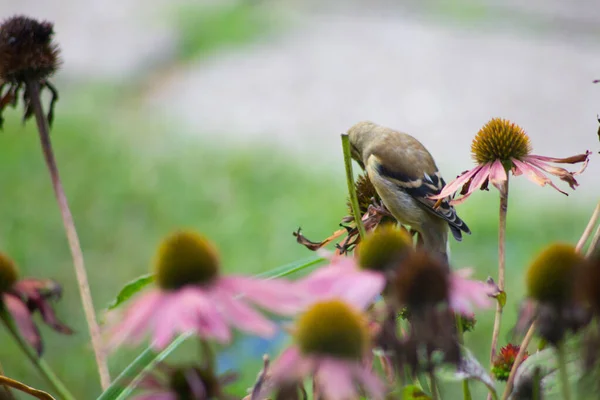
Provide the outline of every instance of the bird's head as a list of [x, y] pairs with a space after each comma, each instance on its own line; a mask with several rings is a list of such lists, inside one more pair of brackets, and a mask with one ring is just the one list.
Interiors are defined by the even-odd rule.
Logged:
[[351, 152], [352, 158], [360, 164], [364, 170], [363, 152], [369, 143], [371, 143], [374, 135], [376, 135], [375, 129], [378, 125], [369, 121], [363, 121], [356, 124], [349, 129], [347, 133], [351, 147]]

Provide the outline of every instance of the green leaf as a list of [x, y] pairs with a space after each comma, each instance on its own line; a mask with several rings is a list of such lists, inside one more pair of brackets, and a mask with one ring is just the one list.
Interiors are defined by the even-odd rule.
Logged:
[[402, 398], [406, 400], [431, 400], [431, 397], [426, 394], [422, 389], [415, 385], [409, 385], [404, 387], [402, 392], [403, 396]]
[[133, 296], [148, 285], [154, 281], [153, 274], [145, 274], [131, 281], [124, 286], [118, 294], [116, 298], [108, 306], [108, 311], [116, 308]]
[[507, 300], [507, 295], [505, 291], [501, 291], [497, 296], [497, 300], [501, 308], [503, 309], [506, 304]]
[[[126, 399], [135, 388], [143, 374], [152, 369], [155, 365], [163, 360], [186, 340], [191, 334], [179, 335], [165, 350], [158, 354], [149, 347], [142, 352], [113, 382], [105, 392], [100, 395], [96, 400], [119, 400]], [[307, 259], [295, 262], [279, 267], [256, 276], [257, 278], [272, 279], [283, 277], [310, 267], [322, 262], [326, 259], [318, 256], [314, 256]], [[145, 275], [130, 283], [124, 287], [117, 298], [111, 305], [109, 309], [115, 308], [152, 281], [152, 275]]]
[[447, 381], [453, 381], [474, 380], [478, 381], [484, 384], [492, 395], [494, 399], [498, 398], [494, 381], [488, 372], [487, 369], [482, 366], [470, 350], [463, 346], [461, 346], [462, 358], [460, 363], [456, 369], [445, 365], [438, 369], [438, 375], [440, 379]]

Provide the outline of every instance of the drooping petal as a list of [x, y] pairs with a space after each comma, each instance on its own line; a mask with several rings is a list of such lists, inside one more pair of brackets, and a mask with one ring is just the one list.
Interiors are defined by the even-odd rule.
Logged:
[[220, 283], [218, 283], [211, 289], [210, 294], [221, 314], [229, 323], [241, 330], [255, 334], [262, 337], [270, 338], [276, 333], [276, 325], [258, 312], [245, 304], [242, 299], [235, 299], [228, 290], [223, 290], [219, 287]]
[[273, 381], [279, 384], [289, 382], [295, 382], [300, 380], [312, 373], [313, 365], [312, 360], [301, 355], [300, 351], [297, 347], [293, 346], [286, 349], [272, 365], [270, 373]]
[[462, 203], [473, 193], [478, 189], [481, 189], [490, 176], [490, 172], [492, 164], [488, 163], [481, 166], [477, 173], [473, 176], [467, 191], [460, 197], [456, 199], [451, 200], [450, 203], [452, 205], [457, 205]]
[[56, 331], [65, 334], [71, 334], [73, 333], [72, 329], [67, 326], [59, 321], [52, 307], [47, 299], [43, 297], [38, 293], [32, 293], [27, 300], [28, 309], [33, 312], [37, 309], [40, 313], [44, 322], [51, 327]]
[[514, 159], [513, 158], [513, 163], [518, 170], [522, 173], [531, 181], [541, 186], [545, 186], [547, 184], [551, 186], [563, 194], [568, 195], [567, 193], [561, 190], [542, 172], [538, 170], [533, 166], [527, 163]]
[[354, 379], [352, 367], [352, 360], [351, 362], [325, 357], [319, 361], [318, 369], [315, 375], [321, 397], [330, 400], [344, 400], [357, 398], [356, 383]]
[[445, 186], [438, 195], [428, 197], [434, 199], [443, 199], [452, 195], [456, 192], [466, 183], [474, 176], [478, 173], [483, 166], [479, 165], [471, 170], [465, 172], [457, 177], [456, 179]]
[[192, 286], [181, 290], [186, 290], [185, 308], [188, 318], [181, 322], [182, 329], [194, 331], [202, 337], [214, 339], [221, 343], [228, 343], [231, 339], [231, 332], [224, 317], [220, 313], [215, 303], [209, 293], [205, 293], [203, 289]]
[[490, 297], [493, 293], [495, 288], [491, 285], [484, 282], [467, 279], [472, 272], [469, 268], [452, 273], [451, 279], [450, 306], [454, 311], [466, 316], [469, 316], [473, 314], [474, 305], [480, 308], [488, 308], [492, 306], [493, 302]]
[[386, 389], [384, 384], [379, 378], [367, 365], [372, 365], [370, 364], [358, 364], [352, 367], [354, 379], [358, 381], [364, 390], [366, 395], [370, 399], [384, 399]]
[[[592, 153], [588, 151], [584, 154], [562, 159], [533, 155], [525, 157], [523, 161], [528, 162], [533, 165], [560, 178], [562, 180], [568, 183], [573, 190], [578, 184], [574, 177], [574, 176], [582, 173], [586, 168], [589, 161], [589, 154]], [[564, 163], [576, 163], [583, 162], [583, 164], [579, 171], [571, 172], [563, 168], [550, 165], [549, 162]]]
[[497, 188], [501, 195], [501, 196], [505, 196], [506, 194], [505, 182], [507, 181], [508, 177], [504, 166], [500, 160], [495, 160], [492, 164], [489, 172], [490, 182]]
[[11, 294], [5, 293], [2, 295], [4, 305], [13, 318], [15, 323], [21, 334], [33, 348], [37, 351], [38, 355], [41, 355], [43, 350], [43, 345], [39, 331], [32, 319], [30, 312], [22, 300]]
[[588, 150], [585, 153], [565, 158], [557, 158], [535, 155], [531, 155], [524, 158], [532, 157], [542, 161], [558, 163], [563, 163], [574, 164], [583, 162], [584, 164], [580, 170], [573, 174], [577, 175], [581, 173], [586, 168], [589, 161], [589, 157], [592, 152]]
[[302, 307], [307, 294], [301, 291], [291, 282], [281, 279], [271, 279], [267, 280], [238, 276], [229, 276], [220, 278], [218, 284], [222, 290], [227, 290], [232, 296], [241, 295], [253, 303], [269, 311], [284, 315], [292, 315], [298, 313]]

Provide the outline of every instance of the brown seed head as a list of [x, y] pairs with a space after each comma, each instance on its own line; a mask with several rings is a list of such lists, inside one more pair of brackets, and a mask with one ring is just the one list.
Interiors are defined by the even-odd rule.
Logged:
[[531, 151], [531, 146], [529, 138], [521, 127], [505, 119], [493, 118], [480, 129], [473, 141], [471, 146], [472, 156], [475, 161], [480, 165], [499, 160], [505, 164], [514, 158], [519, 160], [528, 155]]
[[13, 260], [3, 253], [0, 253], [0, 293], [3, 293], [11, 289], [18, 279], [18, 271], [16, 266]]
[[357, 250], [358, 262], [361, 268], [370, 270], [385, 271], [397, 267], [402, 260], [413, 250], [412, 245], [412, 237], [404, 230], [398, 229], [392, 224], [386, 224], [379, 227], [374, 231], [367, 235], [363, 242], [358, 246]]
[[[371, 205], [373, 198], [380, 199], [380, 198], [374, 187], [368, 177], [366, 173], [359, 176], [355, 183], [355, 188], [358, 200], [359, 210], [360, 208], [361, 215], [363, 215], [368, 211], [369, 205]], [[353, 212], [351, 204], [350, 199], [348, 199], [346, 204], [349, 211], [349, 215], [353, 216]]]
[[412, 253], [405, 261], [403, 261], [393, 282], [395, 294], [400, 305], [406, 305], [413, 312], [421, 308], [447, 302], [449, 298], [449, 275], [447, 266], [428, 254], [422, 251]]
[[4, 21], [0, 26], [0, 79], [9, 82], [25, 82], [29, 80], [43, 80], [49, 77], [57, 70], [59, 63], [59, 50], [56, 44], [52, 42], [53, 30], [53, 24], [46, 21], [42, 22], [23, 16], [15, 16]]

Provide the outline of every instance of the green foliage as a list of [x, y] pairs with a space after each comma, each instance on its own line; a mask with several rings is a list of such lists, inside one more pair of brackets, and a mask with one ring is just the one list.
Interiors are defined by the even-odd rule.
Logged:
[[117, 295], [115, 299], [108, 305], [107, 309], [110, 310], [114, 309], [118, 307], [144, 288], [148, 285], [154, 281], [154, 274], [145, 274], [127, 283], [120, 291]]

